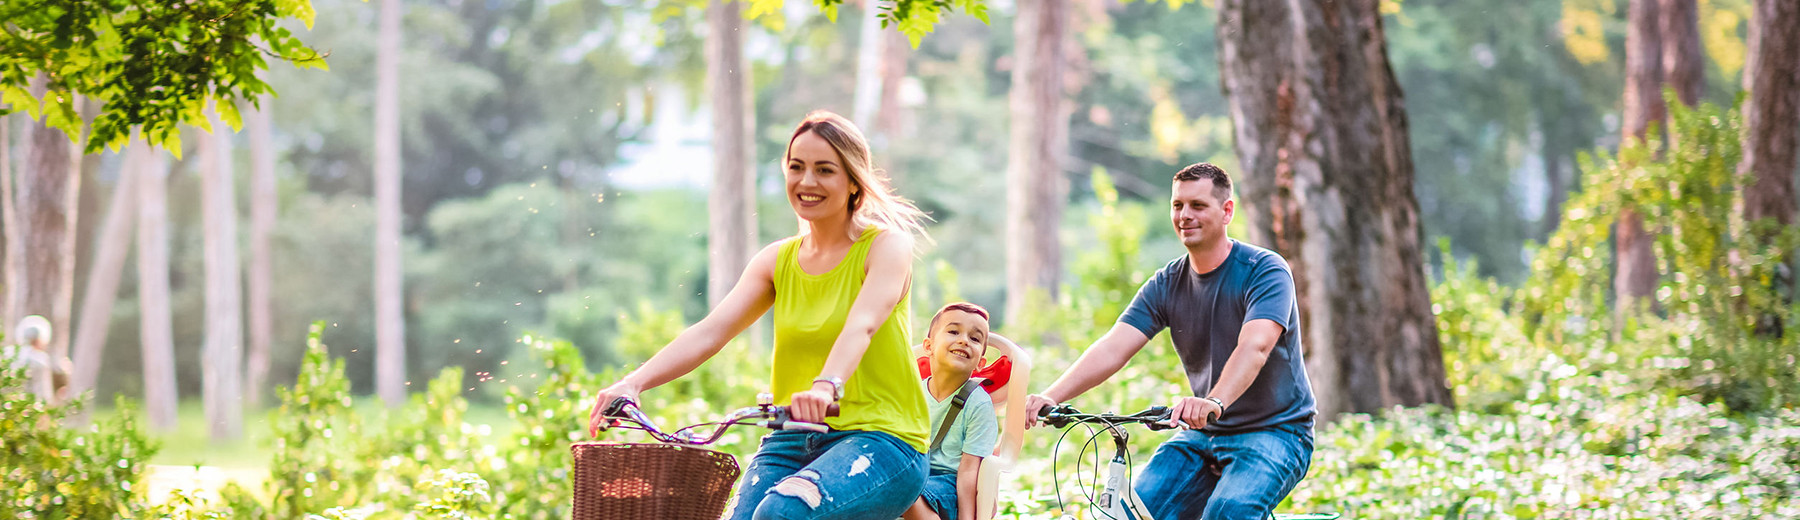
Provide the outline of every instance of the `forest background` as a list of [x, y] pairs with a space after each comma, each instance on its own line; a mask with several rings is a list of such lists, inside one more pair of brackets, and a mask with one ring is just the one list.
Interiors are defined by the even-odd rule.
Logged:
[[[856, 2], [831, 14], [806, 1], [732, 3], [725, 22], [703, 2], [394, 1], [399, 34], [378, 28], [384, 4], [315, 0], [309, 23], [283, 21], [308, 46], [327, 54], [328, 71], [273, 62], [262, 78], [277, 94], [247, 106], [242, 132], [179, 130], [179, 141], [149, 148], [72, 153], [71, 265], [58, 347], [76, 357], [91, 395], [144, 400], [159, 385], [189, 403], [149, 415], [165, 447], [153, 462], [231, 467], [271, 472], [248, 486], [311, 474], [334, 451], [274, 441], [306, 426], [289, 408], [306, 392], [350, 403], [352, 396], [383, 395], [393, 412], [370, 406], [311, 411], [323, 422], [368, 421], [374, 447], [438, 427], [473, 437], [544, 439], [521, 444], [557, 457], [584, 393], [648, 355], [705, 313], [731, 252], [709, 251], [710, 235], [759, 244], [794, 233], [776, 163], [794, 122], [815, 108], [851, 115], [872, 137], [878, 166], [932, 217], [933, 242], [915, 264], [915, 313], [962, 298], [1000, 311], [995, 329], [1026, 339], [1042, 356], [1038, 374], [1051, 378], [1110, 322], [1147, 274], [1183, 252], [1169, 233], [1163, 207], [1171, 173], [1190, 162], [1208, 161], [1254, 177], [1265, 165], [1242, 165], [1220, 19], [1244, 20], [1242, 2], [957, 2], [927, 34], [904, 23], [886, 29]], [[1636, 499], [1794, 516], [1800, 482], [1761, 470], [1800, 465], [1796, 435], [1791, 227], [1744, 218], [1755, 177], [1741, 172], [1752, 0], [1662, 1], [1692, 8], [1692, 30], [1666, 41], [1698, 44], [1683, 83], [1632, 81], [1641, 54], [1643, 6], [1659, 1], [1535, 0], [1500, 4], [1428, 0], [1369, 2], [1403, 100], [1407, 186], [1414, 201], [1395, 201], [1382, 193], [1347, 191], [1346, 207], [1416, 204], [1411, 242], [1436, 337], [1410, 354], [1428, 369], [1388, 374], [1421, 394], [1336, 407], [1346, 415], [1322, 433], [1317, 487], [1298, 491], [1295, 501], [1312, 509], [1464, 514], [1631, 506]], [[766, 374], [767, 327], [758, 327], [691, 381], [661, 391], [671, 420], [700, 418], [749, 400]], [[1061, 144], [1049, 168], [1031, 168], [1058, 210], [1039, 223], [1052, 244], [1018, 243], [1009, 206], [1022, 130], [1061, 116], [1057, 133], [1032, 138]], [[213, 338], [236, 334], [251, 346], [238, 425], [212, 409], [200, 417]], [[146, 179], [164, 179], [167, 282], [148, 305], [143, 274], [142, 208], [119, 207]], [[1163, 339], [1129, 369], [1133, 384], [1091, 398], [1124, 409], [1167, 401], [1177, 378]], [[1612, 279], [1625, 255], [1613, 222], [1633, 213], [1648, 222], [1651, 290], [1633, 295]], [[483, 440], [417, 457], [420, 467], [512, 475], [480, 454]], [[1049, 98], [1061, 104], [1026, 107], [1017, 103], [1021, 63], [1057, 68]], [[35, 123], [22, 114], [6, 116], [8, 164], [30, 176]], [[174, 371], [157, 373], [144, 361], [145, 316], [166, 316]], [[341, 503], [266, 493], [260, 499], [293, 512], [383, 502], [381, 493], [335, 495]], [[385, 322], [403, 347], [395, 392], [380, 387], [378, 337]], [[1028, 473], [1011, 506], [1017, 515], [1050, 509], [1043, 477]], [[243, 278], [248, 311], [217, 308], [212, 280]], [[748, 73], [737, 99], [719, 94], [721, 51]], [[1269, 235], [1269, 214], [1244, 211], [1232, 236], [1254, 242]], [[1044, 37], [1018, 21], [1024, 15], [1061, 17], [1061, 31]], [[1241, 179], [1238, 197], [1268, 208], [1268, 193]], [[1668, 86], [1674, 109], [1638, 106]], [[101, 421], [127, 421], [138, 412], [104, 406]], [[1559, 447], [1582, 446], [1573, 459], [1542, 464]], [[528, 412], [554, 392], [571, 392], [541, 415]], [[1470, 479], [1462, 495], [1423, 483]], [[1049, 265], [1017, 266], [1019, 251], [1036, 251]], [[718, 214], [752, 216], [721, 234]], [[397, 49], [384, 84], [382, 43]], [[568, 387], [545, 389], [536, 381], [556, 373]], [[485, 450], [491, 460], [518, 460], [522, 452]], [[1668, 485], [1664, 469], [1705, 491]], [[1505, 461], [1498, 470], [1443, 460]], [[245, 331], [218, 332], [218, 320], [241, 321]], [[1610, 488], [1579, 475], [1620, 475]], [[246, 274], [217, 273], [220, 256]], [[81, 341], [104, 354], [80, 360]], [[383, 110], [381, 83], [399, 104]], [[1628, 468], [1633, 456], [1662, 469]]]

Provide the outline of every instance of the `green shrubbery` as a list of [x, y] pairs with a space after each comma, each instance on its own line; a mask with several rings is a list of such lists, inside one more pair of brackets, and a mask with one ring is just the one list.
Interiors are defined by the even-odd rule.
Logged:
[[83, 428], [64, 428], [60, 424], [83, 411], [79, 402], [52, 407], [24, 390], [25, 370], [0, 360], [0, 480], [0, 518], [40, 519], [141, 518], [150, 508], [140, 499], [145, 488], [146, 461], [157, 451], [155, 443], [147, 439], [128, 403], [121, 402], [122, 412], [108, 420]]

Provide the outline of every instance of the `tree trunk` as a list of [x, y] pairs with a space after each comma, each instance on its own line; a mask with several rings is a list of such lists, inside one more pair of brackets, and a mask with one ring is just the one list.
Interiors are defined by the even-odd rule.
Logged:
[[874, 128], [873, 121], [881, 99], [882, 87], [881, 65], [884, 43], [883, 32], [877, 15], [881, 12], [874, 1], [864, 1], [859, 30], [855, 82], [852, 103], [852, 120], [861, 125], [867, 126], [868, 134], [872, 136]]
[[1745, 114], [1746, 137], [1744, 143], [1742, 169], [1752, 177], [1752, 187], [1746, 191], [1744, 209], [1746, 220], [1755, 221], [1768, 218], [1783, 226], [1792, 226], [1796, 220], [1796, 199], [1794, 181], [1797, 142], [1796, 121], [1800, 119], [1800, 4], [1782, 0], [1755, 0], [1752, 17], [1749, 60], [1744, 73], [1744, 87], [1749, 93]]
[[94, 389], [101, 364], [119, 283], [129, 250], [133, 223], [136, 212], [137, 183], [148, 157], [145, 150], [133, 146], [127, 148], [120, 174], [110, 199], [108, 211], [95, 242], [96, 252], [90, 268], [82, 301], [79, 327], [75, 332], [73, 373], [71, 395]]
[[713, 185], [709, 196], [708, 303], [715, 306], [732, 289], [756, 250], [756, 240], [754, 152], [752, 137], [754, 115], [750, 89], [751, 85], [750, 70], [743, 54], [745, 23], [741, 13], [744, 2], [712, 0], [707, 12], [708, 35], [705, 39], [707, 63], [707, 81], [713, 117], [714, 161]]
[[0, 272], [0, 289], [5, 289], [5, 295], [0, 297], [0, 329], [8, 336], [13, 334], [19, 318], [15, 298], [23, 294], [14, 289], [22, 278], [23, 257], [20, 253], [25, 235], [14, 204], [14, 182], [11, 132], [12, 120], [5, 116], [0, 116], [0, 224], [4, 229], [4, 257], [0, 261], [4, 265]]
[[137, 253], [138, 295], [140, 311], [140, 337], [143, 361], [146, 409], [152, 429], [164, 432], [174, 431], [177, 425], [178, 395], [172, 333], [168, 233], [166, 221], [166, 188], [168, 167], [165, 155], [151, 148], [144, 142], [135, 142], [130, 145], [146, 158], [138, 184]]
[[1016, 45], [1011, 76], [1006, 212], [1006, 277], [1008, 322], [1016, 323], [1036, 293], [1055, 297], [1061, 266], [1059, 231], [1067, 181], [1063, 172], [1068, 148], [1069, 113], [1073, 106], [1065, 99], [1064, 72], [1071, 7], [1068, 0], [1018, 2], [1014, 26]]
[[249, 112], [247, 120], [251, 160], [249, 254], [250, 258], [247, 282], [248, 298], [248, 350], [245, 386], [246, 403], [253, 408], [262, 406], [262, 391], [268, 377], [272, 339], [272, 320], [271, 297], [272, 272], [269, 240], [274, 228], [277, 214], [277, 202], [274, 153], [271, 142], [272, 124], [269, 113], [270, 99], [264, 98], [260, 109]]
[[202, 177], [202, 212], [204, 224], [204, 267], [206, 279], [206, 329], [203, 359], [203, 399], [211, 437], [215, 441], [235, 439], [242, 435], [242, 314], [241, 277], [237, 244], [237, 216], [232, 161], [231, 130], [213, 115], [211, 134], [202, 135], [197, 156]]
[[27, 120], [23, 169], [13, 189], [15, 219], [18, 226], [17, 249], [7, 251], [18, 264], [6, 286], [9, 299], [9, 328], [24, 316], [36, 314], [47, 317], [53, 326], [51, 352], [57, 363], [68, 356], [69, 317], [71, 313], [75, 239], [80, 179], [80, 147], [63, 132], [45, 125], [40, 120]]
[[[1784, 228], [1796, 223], [1796, 190], [1794, 174], [1796, 166], [1796, 147], [1800, 147], [1800, 135], [1795, 126], [1800, 117], [1800, 5], [1790, 0], [1756, 0], [1750, 23], [1750, 49], [1743, 81], [1749, 96], [1744, 108], [1745, 132], [1740, 170], [1751, 177], [1751, 186], [1746, 190], [1743, 210], [1745, 219], [1751, 222], [1769, 219]], [[1780, 329], [1775, 317], [1769, 315], [1759, 327], [1767, 333]], [[1787, 280], [1776, 280], [1777, 284], [1794, 284], [1793, 261], [1788, 260]]]
[[[1673, 89], [1678, 99], [1684, 106], [1694, 107], [1704, 93], [1704, 68], [1705, 64], [1699, 30], [1697, 0], [1660, 0], [1658, 11], [1662, 45], [1661, 55], [1663, 80], [1666, 86]], [[1660, 101], [1661, 92], [1659, 88], [1657, 94]], [[1665, 116], [1664, 127], [1669, 125]]]
[[1223, 0], [1219, 7], [1218, 41], [1223, 87], [1234, 121], [1234, 144], [1241, 165], [1242, 211], [1249, 219], [1251, 242], [1271, 246], [1288, 260], [1295, 278], [1307, 364], [1321, 416], [1327, 420], [1343, 412], [1371, 412], [1397, 405], [1452, 404], [1425, 279], [1413, 167], [1402, 95], [1387, 58], [1380, 14], [1375, 0], [1274, 2]]
[[376, 238], [376, 378], [377, 393], [389, 408], [401, 407], [405, 399], [405, 349], [401, 244], [401, 193], [402, 181], [398, 93], [402, 6], [399, 0], [382, 0], [379, 24], [375, 110], [375, 157], [374, 188], [377, 209]]
[[[877, 133], [889, 141], [899, 139], [904, 127], [901, 114], [900, 97], [901, 86], [907, 75], [909, 58], [911, 53], [908, 41], [904, 35], [896, 30], [885, 30], [883, 39], [881, 63], [879, 72], [881, 77], [880, 97], [874, 125]], [[889, 168], [890, 178], [897, 178], [898, 174], [894, 168]]]
[[[1626, 76], [1622, 130], [1625, 141], [1646, 139], [1650, 123], [1666, 121], [1666, 108], [1662, 98], [1663, 43], [1659, 35], [1661, 22], [1659, 0], [1630, 0], [1626, 46]], [[1650, 301], [1658, 278], [1653, 250], [1653, 240], [1644, 227], [1642, 215], [1628, 208], [1620, 211], [1617, 220], [1615, 237], [1616, 267], [1614, 282], [1616, 307], [1622, 312]]]

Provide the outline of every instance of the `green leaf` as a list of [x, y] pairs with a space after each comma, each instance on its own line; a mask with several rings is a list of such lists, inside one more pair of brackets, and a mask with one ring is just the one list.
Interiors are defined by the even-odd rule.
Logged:
[[242, 118], [236, 103], [232, 100], [228, 98], [215, 98], [214, 103], [215, 110], [219, 116], [221, 120], [231, 127], [234, 132], [242, 129]]

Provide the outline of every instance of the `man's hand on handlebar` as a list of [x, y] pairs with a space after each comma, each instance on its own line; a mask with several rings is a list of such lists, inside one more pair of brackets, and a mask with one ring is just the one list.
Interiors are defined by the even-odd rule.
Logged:
[[1025, 419], [1028, 428], [1039, 426], [1041, 415], [1045, 409], [1057, 406], [1058, 403], [1040, 394], [1030, 394], [1026, 399], [1024, 406]]
[[590, 412], [588, 427], [589, 437], [597, 437], [600, 425], [609, 420], [604, 415], [610, 405], [618, 398], [624, 398], [633, 403], [638, 403], [640, 390], [636, 385], [625, 380], [621, 380], [606, 388], [601, 390]]
[[1172, 427], [1178, 427], [1184, 429], [1201, 429], [1219, 417], [1223, 412], [1222, 408], [1216, 403], [1205, 398], [1189, 396], [1178, 399], [1170, 410], [1171, 419], [1167, 424]]

